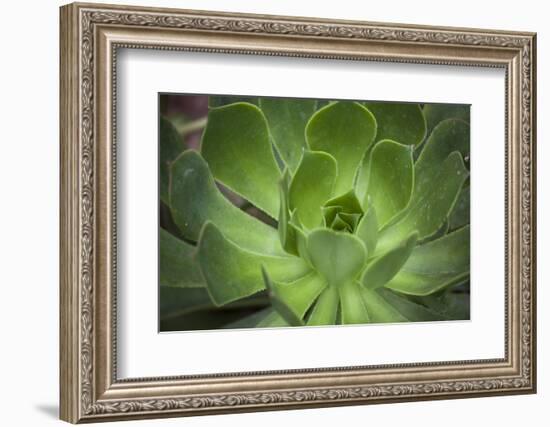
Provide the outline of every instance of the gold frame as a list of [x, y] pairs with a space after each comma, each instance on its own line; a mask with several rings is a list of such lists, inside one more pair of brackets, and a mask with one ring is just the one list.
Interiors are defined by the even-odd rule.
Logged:
[[[60, 133], [61, 137], [60, 344], [61, 419], [74, 423], [82, 422], [296, 408], [527, 393], [536, 391], [535, 289], [536, 269], [535, 72], [536, 34], [529, 33], [328, 20], [90, 4], [73, 4], [61, 7], [61, 34]], [[506, 278], [505, 355], [504, 359], [378, 366], [211, 375], [189, 377], [118, 380], [116, 374], [116, 205], [114, 133], [115, 125], [116, 50], [123, 47], [327, 58], [500, 67], [506, 70], [506, 213]]]

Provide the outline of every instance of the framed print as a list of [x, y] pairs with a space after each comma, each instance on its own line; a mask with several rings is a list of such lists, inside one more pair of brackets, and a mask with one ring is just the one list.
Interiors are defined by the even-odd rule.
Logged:
[[60, 352], [61, 418], [72, 423], [84, 422], [527, 393], [536, 391], [536, 330], [535, 33], [450, 28], [73, 3], [61, 8], [61, 347]]

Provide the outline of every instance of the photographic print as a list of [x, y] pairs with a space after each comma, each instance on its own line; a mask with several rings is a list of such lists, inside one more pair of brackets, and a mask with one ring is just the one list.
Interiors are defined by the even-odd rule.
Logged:
[[470, 105], [231, 96], [184, 94], [159, 94], [159, 210], [159, 315], [161, 332], [197, 330], [461, 320], [470, 318], [470, 177]]

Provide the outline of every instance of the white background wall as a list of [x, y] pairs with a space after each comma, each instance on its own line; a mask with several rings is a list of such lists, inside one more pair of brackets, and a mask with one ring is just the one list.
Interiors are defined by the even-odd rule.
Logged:
[[[0, 338], [0, 419], [2, 425], [48, 426], [57, 424], [58, 377], [58, 12], [59, 0], [6, 2], [2, 5], [0, 85]], [[550, 115], [550, 104], [547, 77], [550, 73], [550, 34], [544, 2], [535, 0], [486, 2], [466, 0], [458, 2], [426, 1], [375, 1], [340, 0], [336, 1], [274, 0], [269, 1], [223, 0], [140, 1], [133, 0], [133, 4], [303, 16], [534, 31], [538, 32], [538, 156], [539, 219], [538, 234], [539, 268], [538, 273], [539, 331], [539, 395], [500, 397], [431, 402], [259, 413], [152, 421], [129, 422], [123, 425], [163, 425], [212, 426], [221, 424], [244, 426], [317, 425], [362, 425], [457, 426], [492, 424], [502, 426], [525, 425], [534, 426], [547, 425], [550, 401], [550, 376], [547, 368], [550, 352], [549, 323], [550, 292], [546, 287], [550, 273], [548, 262], [550, 243], [544, 237], [549, 235], [550, 195], [548, 191], [550, 150], [545, 142], [549, 138], [550, 126], [543, 120]]]

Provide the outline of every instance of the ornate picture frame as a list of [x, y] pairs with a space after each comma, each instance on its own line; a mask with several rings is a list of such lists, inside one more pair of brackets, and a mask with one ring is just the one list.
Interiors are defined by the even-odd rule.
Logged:
[[[61, 7], [60, 120], [61, 149], [60, 290], [60, 418], [71, 423], [283, 409], [530, 393], [536, 392], [536, 114], [536, 34], [530, 33], [329, 20], [76, 3]], [[117, 247], [116, 222], [116, 61], [118, 48], [165, 50], [349, 60], [490, 67], [505, 69], [505, 170], [506, 207], [505, 218], [505, 357], [500, 359], [294, 370], [176, 377], [121, 379], [117, 378], [116, 289]]]

